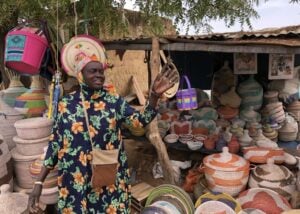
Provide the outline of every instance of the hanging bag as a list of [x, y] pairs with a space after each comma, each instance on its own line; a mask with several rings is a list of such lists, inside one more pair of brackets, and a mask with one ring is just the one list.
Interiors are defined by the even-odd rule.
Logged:
[[[100, 188], [104, 186], [107, 186], [115, 184], [118, 168], [118, 161], [119, 151], [121, 146], [121, 142], [118, 149], [108, 150], [103, 150], [99, 148], [95, 147], [88, 129], [88, 131], [90, 141], [92, 148], [92, 159], [91, 164], [92, 172], [92, 176], [91, 180], [92, 188]], [[89, 123], [87, 111], [84, 105], [83, 106], [85, 117], [87, 127], [89, 127]], [[82, 92], [81, 95], [82, 103], [84, 103], [84, 98]]]
[[[198, 108], [197, 97], [196, 91], [195, 88], [191, 88], [190, 82], [187, 76], [185, 75], [184, 74], [181, 78], [180, 85], [180, 90], [178, 90], [176, 94], [177, 106], [178, 110], [189, 110]], [[184, 81], [185, 81], [187, 85], [187, 89], [183, 89]]]

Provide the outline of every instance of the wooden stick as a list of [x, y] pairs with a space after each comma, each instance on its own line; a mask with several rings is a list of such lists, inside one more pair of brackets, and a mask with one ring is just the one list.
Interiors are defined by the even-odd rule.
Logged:
[[[158, 156], [158, 158], [163, 170], [164, 178], [167, 182], [171, 184], [175, 184], [176, 183], [175, 178], [175, 173], [168, 155], [166, 147], [160, 136], [158, 128], [157, 118], [156, 118], [148, 125], [147, 130], [147, 137], [151, 143], [156, 149]], [[151, 74], [151, 78], [152, 84], [156, 77], [159, 72], [160, 66], [160, 57], [159, 46], [159, 42], [158, 38], [153, 38], [152, 41], [152, 47]]]
[[146, 103], [146, 100], [141, 89], [139, 84], [135, 77], [136, 76], [132, 76], [132, 80], [134, 89], [135, 91], [140, 104], [143, 105], [147, 104]]

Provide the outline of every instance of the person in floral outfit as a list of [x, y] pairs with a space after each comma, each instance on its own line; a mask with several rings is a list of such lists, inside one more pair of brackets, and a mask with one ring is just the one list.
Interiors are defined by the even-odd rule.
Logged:
[[[78, 78], [81, 89], [63, 97], [58, 106], [58, 114], [55, 120], [49, 145], [45, 158], [43, 167], [32, 192], [29, 199], [29, 211], [33, 213], [38, 211], [37, 205], [42, 189], [42, 184], [50, 170], [58, 163], [58, 181], [59, 195], [57, 207], [58, 207], [58, 213], [68, 214], [75, 213], [111, 214], [124, 213], [130, 213], [130, 197], [129, 170], [126, 155], [122, 141], [121, 132], [121, 125], [123, 122], [134, 127], [143, 127], [150, 123], [156, 115], [156, 108], [158, 97], [171, 87], [178, 78], [173, 69], [167, 69], [161, 72], [154, 81], [148, 101], [143, 110], [137, 111], [130, 106], [124, 99], [117, 94], [115, 88], [110, 85], [104, 85], [105, 77], [105, 66], [96, 57], [83, 55], [79, 61]], [[114, 184], [100, 188], [93, 189], [91, 185], [91, 180], [92, 172], [90, 162], [93, 158], [91, 153], [92, 149], [89, 136], [94, 140], [95, 146], [104, 150], [117, 149], [121, 143], [118, 161], [118, 167], [117, 178]], [[83, 105], [87, 111], [89, 126], [89, 134], [86, 122]], [[84, 99], [84, 104], [80, 96], [82, 92]]]

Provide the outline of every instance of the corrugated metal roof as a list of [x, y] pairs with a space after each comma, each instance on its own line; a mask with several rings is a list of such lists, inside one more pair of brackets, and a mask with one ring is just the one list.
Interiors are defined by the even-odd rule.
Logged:
[[[300, 25], [298, 26], [291, 26], [280, 28], [263, 29], [258, 31], [221, 33], [215, 33], [203, 35], [179, 35], [161, 36], [159, 39], [161, 46], [159, 47], [163, 50], [182, 51], [202, 51], [225, 52], [241, 52], [264, 53], [279, 53], [300, 54]], [[115, 40], [105, 41], [103, 42], [107, 49], [108, 50], [114, 50], [118, 49], [127, 50], [152, 50], [152, 37], [140, 37], [134, 38], [136, 37], [123, 38]]]
[[221, 33], [216, 33], [199, 35], [189, 36], [184, 36], [180, 35], [176, 37], [178, 38], [191, 39], [195, 40], [204, 39], [204, 40], [209, 39], [225, 39], [223, 40], [230, 39], [236, 39], [257, 38], [265, 38], [282, 36], [286, 37], [287, 36], [295, 37], [293, 36], [299, 37], [300, 35], [300, 25], [296, 25], [298, 26], [289, 26], [281, 28], [267, 28], [255, 31], [251, 31], [245, 32], [241, 31], [237, 32]]
[[[240, 44], [244, 42], [246, 43], [269, 44], [277, 44], [291, 46], [297, 46], [300, 44], [297, 40], [300, 36], [300, 25], [295, 26], [289, 26], [281, 28], [268, 28], [256, 31], [243, 32], [241, 31], [237, 32], [221, 33], [215, 33], [199, 35], [176, 35], [162, 36], [159, 38], [165, 39], [170, 42], [183, 42], [207, 41], [205, 42], [214, 41], [228, 41], [228, 43], [235, 44], [231, 42], [236, 42]], [[134, 37], [122, 38], [114, 40], [104, 41], [104, 43], [124, 42], [127, 43], [144, 44], [151, 43], [151, 37], [146, 37], [140, 36], [142, 37]]]

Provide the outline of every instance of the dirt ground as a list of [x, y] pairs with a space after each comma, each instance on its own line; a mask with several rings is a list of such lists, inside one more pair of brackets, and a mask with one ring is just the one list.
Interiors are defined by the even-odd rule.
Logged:
[[[152, 169], [155, 163], [158, 161], [156, 149], [154, 147], [146, 138], [127, 138], [129, 139], [124, 139], [124, 143], [126, 152], [128, 157], [128, 161], [129, 167], [132, 173], [131, 177], [133, 183], [137, 183], [142, 181], [154, 186], [157, 186], [167, 182], [163, 179], [153, 179]], [[190, 152], [186, 152], [172, 149], [168, 149], [168, 153], [170, 160], [174, 160], [183, 161], [192, 160], [196, 161], [202, 159], [201, 155]]]

